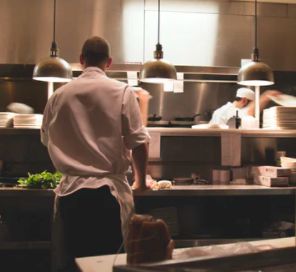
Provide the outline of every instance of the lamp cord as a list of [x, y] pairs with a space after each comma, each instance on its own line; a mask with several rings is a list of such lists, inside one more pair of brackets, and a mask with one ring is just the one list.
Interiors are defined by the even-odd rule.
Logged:
[[255, 48], [257, 48], [257, 0], [255, 0], [255, 34], [254, 32], [255, 38]]
[[56, 42], [56, 37], [55, 39], [56, 33], [56, 0], [54, 0], [53, 18], [53, 38], [50, 51], [51, 51], [51, 57], [55, 57], [58, 56], [58, 48]]
[[258, 34], [257, 25], [257, 0], [255, 0], [255, 10], [254, 23], [255, 27], [254, 32], [254, 44], [253, 55], [252, 59], [255, 61], [258, 61], [259, 59], [259, 50], [257, 44], [257, 38]]
[[56, 23], [56, 0], [54, 0], [54, 4], [53, 19], [54, 22], [53, 23], [53, 42], [55, 42], [55, 37]]
[[158, 0], [158, 38], [157, 39], [159, 45], [160, 42], [160, 0]]
[[154, 58], [159, 60], [160, 59], [164, 58], [163, 57], [162, 45], [160, 43], [160, 0], [158, 0], [158, 35], [157, 39], [156, 50], [154, 52]]

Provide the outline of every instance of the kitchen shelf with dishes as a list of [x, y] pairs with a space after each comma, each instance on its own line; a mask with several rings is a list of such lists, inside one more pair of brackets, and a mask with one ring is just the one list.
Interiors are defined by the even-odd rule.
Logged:
[[0, 112], [0, 127], [3, 128], [12, 128], [10, 127], [17, 128], [22, 128], [26, 129], [26, 128], [30, 129], [33, 128], [40, 129], [43, 117], [43, 115], [41, 114], [25, 113], [27, 114], [18, 114], [11, 112]]

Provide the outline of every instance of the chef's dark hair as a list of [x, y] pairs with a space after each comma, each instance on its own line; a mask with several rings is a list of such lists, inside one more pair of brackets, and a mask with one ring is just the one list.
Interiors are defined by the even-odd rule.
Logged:
[[87, 66], [97, 66], [106, 61], [110, 56], [110, 47], [107, 41], [101, 37], [95, 36], [86, 40], [84, 44], [83, 45], [81, 54]]
[[235, 97], [235, 101], [240, 101], [244, 98], [245, 98], [249, 101], [248, 102], [252, 101], [250, 100], [245, 97]]

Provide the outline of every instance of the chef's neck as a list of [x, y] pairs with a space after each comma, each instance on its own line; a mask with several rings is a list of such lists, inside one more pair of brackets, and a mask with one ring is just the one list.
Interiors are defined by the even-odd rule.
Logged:
[[85, 69], [89, 67], [97, 67], [104, 71], [110, 67], [112, 63], [112, 58], [110, 57], [107, 59], [96, 64], [89, 64], [86, 62], [85, 61], [83, 57], [81, 55], [80, 60], [80, 62], [84, 70]]

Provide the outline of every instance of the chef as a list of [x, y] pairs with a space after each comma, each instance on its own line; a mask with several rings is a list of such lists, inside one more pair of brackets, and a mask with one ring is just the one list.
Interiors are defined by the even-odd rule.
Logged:
[[125, 238], [128, 220], [132, 213], [134, 205], [132, 191], [126, 179], [126, 171], [132, 159], [135, 171], [134, 190], [146, 190], [146, 170], [147, 164], [149, 135], [141, 119], [140, 107], [137, 102], [134, 92], [128, 85], [110, 78], [105, 74], [105, 70], [111, 65], [110, 47], [107, 41], [100, 37], [93, 37], [85, 41], [81, 52], [80, 61], [84, 69], [81, 75], [75, 80], [57, 89], [46, 104], [41, 131], [41, 141], [47, 146], [50, 157], [56, 169], [64, 175], [56, 191], [53, 231], [53, 243], [54, 271], [77, 271], [74, 259], [80, 257], [116, 253]]
[[255, 95], [254, 91], [248, 88], [243, 87], [245, 88], [239, 88], [236, 93], [236, 97], [234, 101], [232, 102], [227, 102], [226, 104], [215, 110], [209, 123], [211, 124], [226, 125], [230, 118], [234, 117], [235, 116], [237, 111], [238, 111], [238, 115], [241, 119], [242, 118], [248, 115], [252, 115], [252, 109], [250, 107], [251, 102], [254, 101]]

